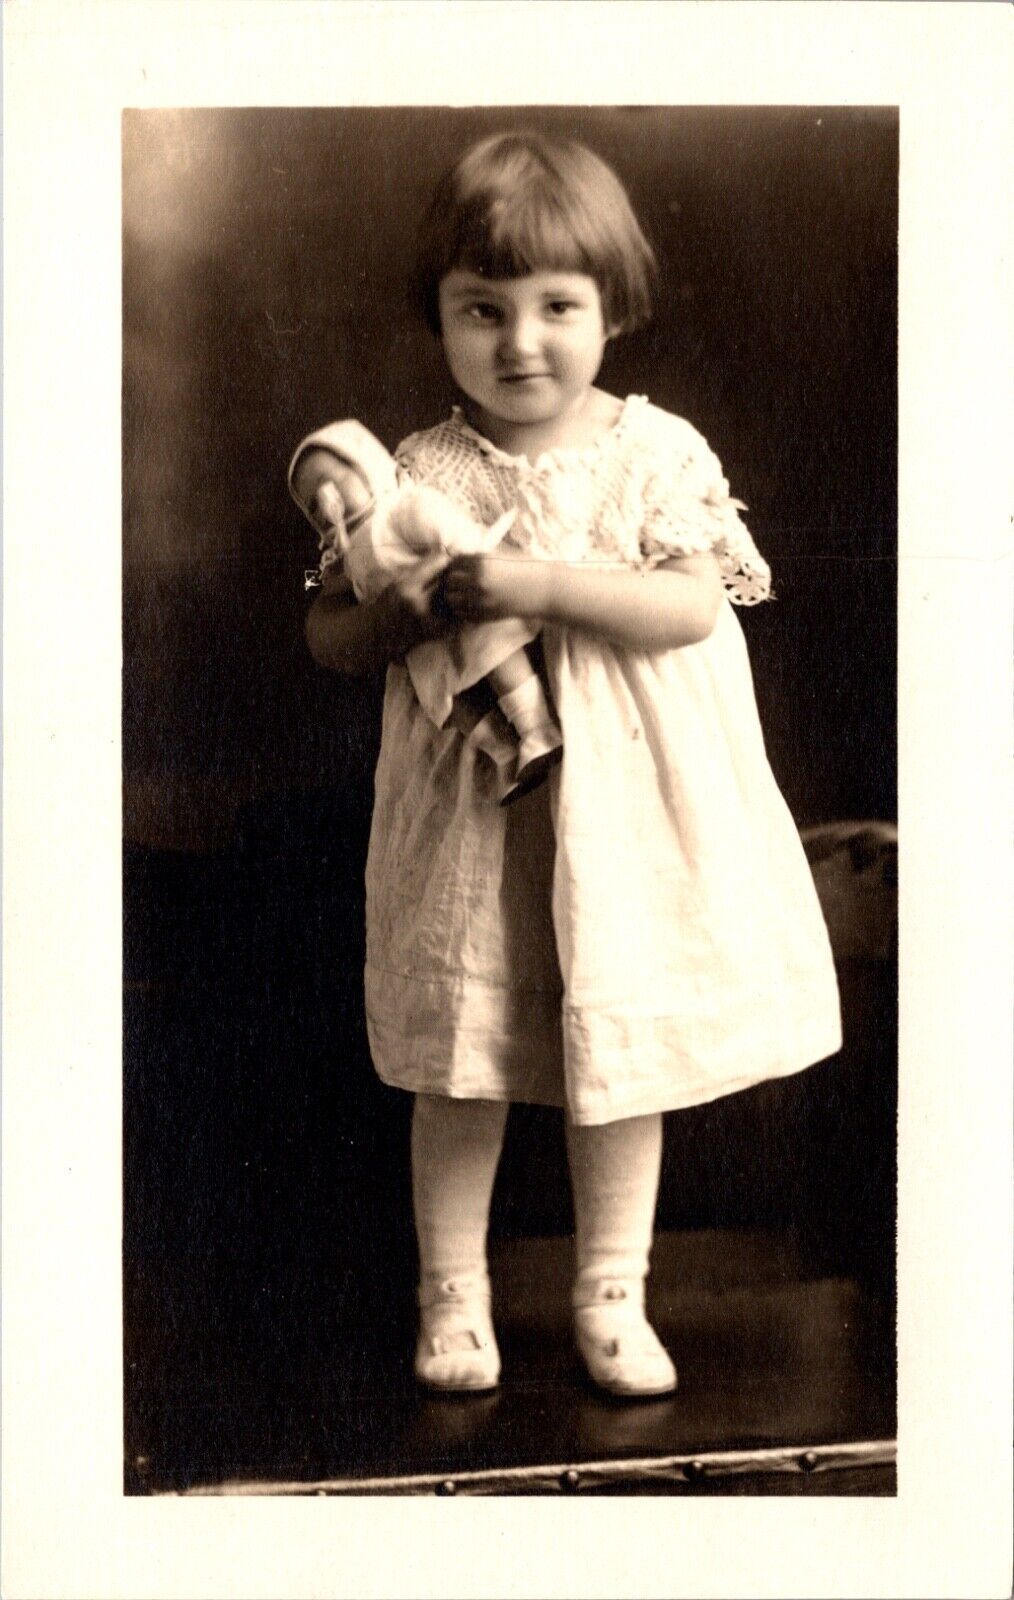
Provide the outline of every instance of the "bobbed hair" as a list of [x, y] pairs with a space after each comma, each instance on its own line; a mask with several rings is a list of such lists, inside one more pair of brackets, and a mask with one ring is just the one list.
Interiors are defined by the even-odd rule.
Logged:
[[451, 271], [461, 268], [492, 279], [515, 279], [539, 271], [577, 272], [592, 277], [599, 288], [605, 325], [610, 334], [630, 331], [648, 321], [657, 262], [618, 178], [600, 157], [579, 143], [524, 131], [493, 134], [470, 147], [440, 180], [420, 227], [411, 290], [412, 301], [434, 334], [440, 334], [439, 286]]

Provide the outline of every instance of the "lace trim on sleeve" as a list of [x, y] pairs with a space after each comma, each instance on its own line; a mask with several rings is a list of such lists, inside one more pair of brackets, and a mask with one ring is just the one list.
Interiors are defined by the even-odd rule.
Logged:
[[771, 575], [739, 513], [747, 509], [742, 502], [732, 497], [719, 461], [701, 436], [688, 427], [686, 440], [666, 467], [650, 474], [645, 492], [645, 513], [640, 542], [643, 557], [650, 567], [670, 558], [713, 552], [718, 560], [726, 592], [733, 603], [746, 606], [771, 598]]

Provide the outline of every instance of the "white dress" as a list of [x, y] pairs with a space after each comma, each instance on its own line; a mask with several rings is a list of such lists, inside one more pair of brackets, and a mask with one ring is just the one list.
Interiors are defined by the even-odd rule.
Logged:
[[564, 758], [547, 785], [506, 810], [490, 798], [491, 768], [450, 728], [439, 729], [423, 714], [403, 666], [389, 668], [367, 873], [366, 1015], [374, 1064], [383, 1081], [419, 1093], [564, 1105], [579, 1125], [691, 1106], [812, 1065], [841, 1048], [838, 996], [829, 941], [800, 839], [766, 759], [744, 639], [731, 603], [752, 604], [769, 594], [769, 573], [740, 518], [717, 459], [691, 425], [634, 396], [625, 401], [617, 424], [590, 448], [549, 450], [533, 464], [500, 451], [468, 427], [460, 412], [401, 446], [398, 463], [415, 481], [433, 483], [485, 524], [516, 508], [509, 541], [535, 557], [647, 569], [670, 557], [714, 551], [728, 594], [710, 638], [691, 647], [652, 653], [619, 648], [573, 628], [548, 626], [542, 631], [547, 670], [564, 737]]

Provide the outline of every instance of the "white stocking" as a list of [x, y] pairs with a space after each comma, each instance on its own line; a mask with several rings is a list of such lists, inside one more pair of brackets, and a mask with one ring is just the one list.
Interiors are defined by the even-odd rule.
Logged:
[[625, 1119], [594, 1127], [567, 1125], [567, 1141], [575, 1210], [577, 1261], [576, 1301], [581, 1298], [581, 1291], [602, 1280], [643, 1280], [648, 1269], [662, 1154], [662, 1118], [658, 1114]]
[[667, 1393], [677, 1382], [671, 1361], [644, 1317], [644, 1284], [649, 1262], [662, 1153], [662, 1117], [656, 1114], [590, 1127], [567, 1126], [567, 1142], [574, 1199], [577, 1265], [574, 1288], [575, 1326], [578, 1347], [594, 1381], [613, 1393], [630, 1396]]
[[484, 1390], [496, 1385], [501, 1367], [491, 1321], [486, 1242], [491, 1196], [503, 1140], [508, 1108], [504, 1103], [416, 1095], [412, 1126], [412, 1174], [414, 1209], [420, 1261], [420, 1332], [415, 1365], [417, 1377], [432, 1388], [448, 1391]]
[[413, 1200], [420, 1261], [420, 1284], [424, 1289], [448, 1277], [486, 1277], [486, 1238], [492, 1190], [501, 1152], [508, 1109], [505, 1103], [418, 1094], [415, 1098], [411, 1136]]

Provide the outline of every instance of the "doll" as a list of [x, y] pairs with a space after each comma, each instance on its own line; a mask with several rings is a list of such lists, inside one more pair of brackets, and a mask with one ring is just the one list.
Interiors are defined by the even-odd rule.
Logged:
[[[439, 489], [414, 485], [375, 437], [356, 421], [341, 421], [309, 435], [296, 449], [288, 473], [289, 492], [318, 533], [321, 558], [318, 572], [308, 575], [307, 587], [316, 587], [332, 567], [340, 566], [360, 601], [371, 602], [399, 575], [431, 553], [486, 554], [497, 547], [514, 522], [517, 513], [511, 509], [488, 527], [478, 522]], [[495, 792], [500, 805], [508, 805], [544, 781], [550, 769], [563, 758], [562, 736], [532, 653], [539, 629], [513, 618], [461, 626], [451, 638], [426, 641], [409, 650], [405, 663], [421, 706], [438, 728], [449, 722], [490, 759], [496, 770]]]

